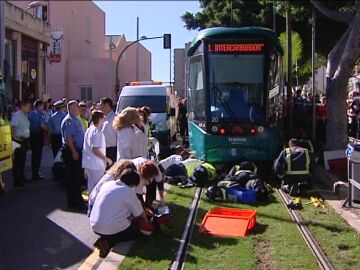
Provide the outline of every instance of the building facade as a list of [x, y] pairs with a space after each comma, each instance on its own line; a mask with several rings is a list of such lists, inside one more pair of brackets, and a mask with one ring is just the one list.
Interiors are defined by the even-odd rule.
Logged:
[[10, 102], [23, 99], [29, 99], [42, 98], [46, 90], [45, 69], [46, 51], [50, 43], [50, 25], [46, 22], [35, 17], [9, 2], [4, 2], [5, 35], [3, 73], [6, 95]]
[[175, 92], [178, 97], [186, 97], [186, 87], [187, 75], [189, 63], [187, 56], [187, 52], [191, 44], [192, 43], [186, 43], [184, 48], [178, 48], [174, 49], [174, 88]]
[[[50, 48], [47, 53], [46, 70], [46, 92], [48, 96], [55, 100], [65, 97], [72, 99], [96, 101], [105, 96], [110, 96], [115, 99], [115, 92], [114, 79], [110, 80], [110, 72], [115, 77], [115, 67], [117, 58], [127, 43], [124, 36], [118, 37], [118, 42], [114, 42], [115, 47], [110, 52], [108, 38], [105, 34], [105, 13], [96, 5], [91, 1], [40, 1], [43, 5], [28, 10], [34, 15], [45, 18], [50, 22], [51, 26], [50, 34], [51, 40]], [[128, 80], [135, 80], [136, 76], [136, 46], [132, 46], [127, 51], [122, 58], [119, 65], [119, 69], [121, 85], [125, 85]], [[151, 77], [151, 54], [146, 48], [140, 45], [139, 48], [139, 55], [141, 66], [139, 80], [149, 80]], [[25, 9], [31, 1], [12, 1], [13, 4]], [[114, 89], [111, 93], [109, 89]]]

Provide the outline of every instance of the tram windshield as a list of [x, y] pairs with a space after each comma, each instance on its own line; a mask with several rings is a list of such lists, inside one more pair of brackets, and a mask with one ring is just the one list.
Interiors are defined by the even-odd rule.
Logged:
[[234, 121], [261, 122], [265, 121], [264, 86], [264, 54], [253, 54], [249, 55], [243, 54], [209, 54], [209, 61], [208, 79], [210, 88], [210, 108], [212, 121]]
[[150, 107], [152, 113], [162, 113], [166, 112], [166, 97], [164, 96], [152, 96], [148, 95], [150, 96], [123, 96], [120, 100], [120, 102], [117, 109], [119, 112], [125, 108], [128, 107], [134, 107], [138, 108], [139, 107], [146, 106]]

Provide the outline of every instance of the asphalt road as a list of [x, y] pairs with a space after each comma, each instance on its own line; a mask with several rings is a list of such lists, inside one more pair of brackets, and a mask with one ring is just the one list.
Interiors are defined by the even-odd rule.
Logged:
[[[31, 183], [21, 188], [14, 188], [10, 171], [3, 174], [6, 186], [4, 195], [0, 196], [0, 270], [35, 269], [77, 269], [82, 262], [93, 250], [93, 244], [97, 237], [90, 229], [88, 218], [84, 213], [72, 212], [67, 209], [65, 188], [52, 180], [51, 167], [53, 159], [50, 147], [44, 147], [43, 152], [41, 171], [45, 177], [45, 180]], [[31, 153], [27, 152], [26, 173], [27, 178], [31, 179]]]

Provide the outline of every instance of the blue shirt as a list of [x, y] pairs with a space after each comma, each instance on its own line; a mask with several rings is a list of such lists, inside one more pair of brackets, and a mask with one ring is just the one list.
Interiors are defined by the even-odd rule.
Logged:
[[71, 115], [69, 112], [63, 119], [61, 123], [61, 127], [62, 143], [66, 145], [66, 137], [69, 136], [72, 138], [75, 147], [79, 149], [83, 149], [84, 135], [84, 129], [82, 125], [75, 115]]
[[61, 134], [61, 124], [63, 119], [66, 115], [66, 113], [65, 112], [57, 111], [59, 112], [55, 112], [50, 118], [48, 124], [49, 129], [50, 127], [51, 134]]
[[45, 123], [45, 115], [40, 111], [35, 109], [28, 114], [28, 119], [30, 123], [30, 132], [38, 132], [42, 131], [41, 125], [44, 125]]

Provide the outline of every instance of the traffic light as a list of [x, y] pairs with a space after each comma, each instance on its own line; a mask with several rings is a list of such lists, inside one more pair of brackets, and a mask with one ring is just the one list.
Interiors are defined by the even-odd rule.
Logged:
[[164, 34], [163, 37], [163, 45], [164, 49], [171, 49], [171, 34]]

